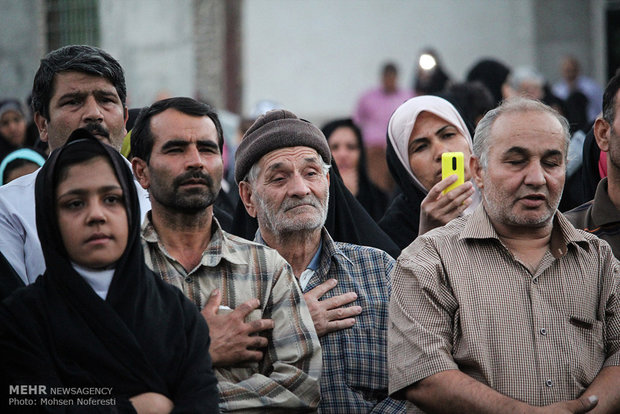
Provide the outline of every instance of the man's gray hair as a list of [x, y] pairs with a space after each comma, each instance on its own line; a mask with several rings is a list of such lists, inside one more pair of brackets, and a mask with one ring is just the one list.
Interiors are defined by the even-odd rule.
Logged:
[[534, 112], [539, 112], [548, 113], [558, 120], [563, 129], [565, 140], [565, 157], [566, 157], [570, 140], [570, 135], [569, 124], [566, 118], [558, 113], [555, 109], [539, 101], [522, 97], [514, 97], [504, 101], [497, 107], [486, 113], [486, 114], [478, 124], [475, 131], [473, 147], [474, 155], [478, 158], [483, 169], [486, 169], [488, 162], [488, 154], [491, 143], [491, 130], [494, 123], [500, 116], [511, 113]]
[[[246, 175], [243, 180], [248, 183], [253, 187], [255, 181], [260, 173], [260, 168], [258, 162], [253, 164], [249, 171]], [[330, 165], [326, 163], [320, 156], [319, 158], [323, 174], [326, 175], [329, 171]]]

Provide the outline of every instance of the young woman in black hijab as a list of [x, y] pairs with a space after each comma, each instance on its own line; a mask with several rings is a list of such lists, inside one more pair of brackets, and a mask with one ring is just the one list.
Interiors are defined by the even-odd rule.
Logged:
[[[35, 186], [37, 227], [46, 263], [46, 272], [31, 285], [13, 292], [0, 306], [0, 369], [5, 380], [4, 392], [15, 393], [15, 385], [44, 386], [26, 397], [35, 399], [34, 412], [139, 412], [156, 407], [162, 412], [218, 413], [218, 393], [209, 355], [209, 339], [207, 325], [198, 311], [180, 291], [164, 282], [145, 266], [140, 239], [140, 210], [132, 175], [121, 155], [112, 148], [100, 142], [85, 130], [76, 130], [64, 146], [55, 151], [39, 172]], [[57, 388], [78, 390], [76, 395], [53, 395], [51, 390]], [[52, 398], [70, 401], [69, 406], [60, 407], [49, 404]], [[105, 392], [97, 395], [83, 395], [84, 390]], [[79, 398], [90, 398], [85, 406], [80, 406]], [[6, 405], [15, 395], [8, 395], [4, 400]]]
[[361, 131], [351, 118], [333, 120], [322, 127], [322, 131], [328, 142], [334, 162], [338, 165], [340, 175], [346, 187], [376, 222], [383, 216], [388, 206], [388, 195], [373, 183], [368, 176], [366, 158]]

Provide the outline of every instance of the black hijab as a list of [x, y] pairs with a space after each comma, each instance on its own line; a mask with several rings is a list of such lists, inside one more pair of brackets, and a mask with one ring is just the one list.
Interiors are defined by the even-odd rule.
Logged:
[[388, 202], [388, 195], [376, 186], [370, 179], [368, 175], [366, 156], [361, 131], [357, 125], [349, 118], [332, 121], [322, 127], [322, 131], [328, 141], [335, 130], [342, 127], [351, 129], [356, 137], [357, 144], [360, 151], [360, 155], [357, 167], [358, 183], [358, 193], [354, 196], [376, 222], [384, 215]]
[[2, 300], [8, 296], [14, 291], [19, 288], [26, 286], [22, 280], [15, 271], [11, 265], [2, 253], [0, 253], [0, 300]]
[[599, 163], [601, 151], [594, 136], [593, 127], [589, 131], [586, 135], [583, 146], [583, 158], [582, 163], [578, 169], [569, 177], [566, 180], [560, 204], [558, 208], [562, 212], [570, 210], [580, 205], [593, 199], [599, 182], [601, 178], [599, 170]]
[[[53, 152], [38, 174], [35, 186], [37, 228], [46, 263], [46, 272], [32, 285], [18, 290], [0, 306], [0, 353], [5, 374], [11, 384], [41, 384], [51, 387], [112, 387], [112, 394], [121, 411], [132, 409], [128, 398], [148, 391], [163, 394], [173, 401], [176, 411], [197, 412], [217, 412], [219, 398], [208, 352], [209, 342], [207, 325], [196, 309], [180, 291], [164, 282], [145, 266], [140, 238], [140, 209], [132, 174], [122, 156], [112, 148], [100, 142], [85, 130], [79, 129], [72, 134], [67, 144]], [[56, 210], [55, 193], [61, 168], [92, 156], [102, 156], [111, 164], [123, 191], [128, 220], [129, 232], [126, 249], [116, 264], [106, 299], [101, 299], [84, 279], [73, 268], [61, 238]]]
[[[325, 226], [333, 240], [337, 241], [378, 248], [386, 252], [395, 258], [401, 252], [385, 232], [383, 231], [346, 187], [341, 179], [336, 165], [332, 164], [330, 171], [329, 200], [327, 217]], [[235, 210], [232, 233], [252, 241], [258, 228], [257, 220], [248, 214], [242, 202], [239, 202]]]
[[426, 195], [413, 181], [398, 158], [391, 142], [388, 139], [386, 151], [386, 158], [390, 172], [400, 190], [398, 194], [393, 200], [384, 216], [379, 222], [379, 226], [389, 235], [399, 248], [399, 255], [401, 250], [408, 246], [417, 236], [419, 232], [420, 206]]
[[504, 64], [494, 59], [482, 59], [475, 64], [469, 71], [466, 78], [467, 82], [479, 81], [486, 86], [492, 95], [496, 105], [499, 105], [503, 99], [502, 87], [510, 73], [510, 69]]

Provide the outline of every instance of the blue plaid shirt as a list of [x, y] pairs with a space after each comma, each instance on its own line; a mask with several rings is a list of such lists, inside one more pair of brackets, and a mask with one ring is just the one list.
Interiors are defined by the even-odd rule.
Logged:
[[[323, 300], [352, 291], [356, 292], [358, 299], [348, 306], [358, 305], [363, 309], [352, 328], [331, 332], [320, 338], [323, 354], [323, 368], [320, 382], [321, 400], [318, 413], [328, 414], [383, 413], [406, 413], [405, 403], [388, 398], [387, 345], [388, 309], [390, 290], [390, 282], [389, 277], [395, 263], [394, 259], [382, 250], [346, 243], [334, 242], [324, 227], [322, 233], [322, 249], [318, 267], [303, 291], [305, 293], [331, 278], [337, 279], [338, 284], [320, 299]], [[255, 240], [260, 241], [258, 233]]]

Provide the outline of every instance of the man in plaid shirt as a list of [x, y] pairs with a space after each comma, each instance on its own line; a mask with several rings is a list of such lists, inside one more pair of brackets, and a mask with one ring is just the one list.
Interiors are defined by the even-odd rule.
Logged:
[[235, 178], [239, 185], [240, 196], [249, 214], [257, 218], [259, 227], [255, 240], [277, 250], [291, 264], [295, 276], [298, 280], [311, 313], [323, 350], [323, 367], [321, 379], [321, 401], [318, 408], [320, 413], [381, 413], [404, 412], [404, 404], [388, 398], [386, 356], [387, 336], [387, 309], [389, 294], [389, 275], [395, 261], [386, 253], [377, 249], [333, 241], [324, 226], [328, 202], [330, 151], [324, 136], [315, 126], [285, 110], [276, 110], [259, 117], [244, 136], [235, 156]]
[[206, 105], [189, 98], [170, 98], [155, 103], [141, 113], [132, 132], [131, 145], [134, 174], [142, 186], [149, 191], [152, 207], [143, 224], [142, 235], [146, 265], [165, 280], [181, 289], [202, 311], [210, 330], [211, 342], [210, 351], [217, 376], [221, 411], [226, 412], [314, 412], [319, 401], [319, 380], [321, 365], [321, 352], [311, 316], [289, 266], [276, 251], [229, 234], [222, 230], [213, 215], [213, 203], [220, 189], [223, 167], [221, 151], [223, 135], [217, 115]]

